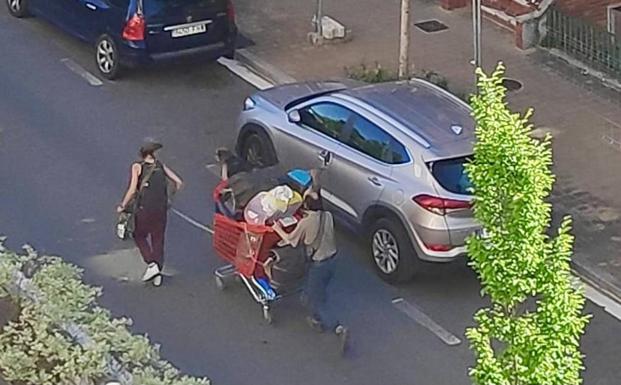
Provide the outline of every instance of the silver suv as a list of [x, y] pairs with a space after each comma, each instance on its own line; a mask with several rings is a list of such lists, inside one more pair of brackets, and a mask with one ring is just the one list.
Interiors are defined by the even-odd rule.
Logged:
[[258, 92], [246, 99], [240, 117], [237, 135], [237, 150], [241, 157], [257, 165], [277, 164], [287, 169], [326, 166], [322, 178], [322, 195], [324, 202], [337, 216], [365, 232], [374, 265], [379, 275], [389, 282], [408, 280], [414, 273], [418, 259], [436, 262], [447, 262], [463, 255], [465, 238], [479, 228], [473, 217], [469, 181], [463, 167], [473, 152], [474, 124], [468, 105], [449, 93], [423, 80], [351, 86], [338, 82], [300, 83], [281, 86]]

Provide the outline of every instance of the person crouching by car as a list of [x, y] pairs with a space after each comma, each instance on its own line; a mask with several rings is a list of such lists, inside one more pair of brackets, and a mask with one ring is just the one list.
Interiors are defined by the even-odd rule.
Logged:
[[312, 328], [320, 332], [328, 330], [333, 332], [339, 337], [341, 352], [345, 353], [348, 346], [348, 329], [340, 323], [327, 307], [328, 297], [328, 287], [334, 276], [335, 272], [338, 252], [336, 246], [334, 219], [331, 213], [322, 209], [318, 189], [311, 188], [304, 193], [303, 216], [299, 221], [295, 229], [290, 233], [285, 232], [278, 221], [272, 228], [282, 239], [280, 246], [290, 245], [294, 247], [300, 245], [306, 248], [306, 252], [310, 262], [306, 284], [304, 290], [304, 295], [310, 311], [307, 321]]

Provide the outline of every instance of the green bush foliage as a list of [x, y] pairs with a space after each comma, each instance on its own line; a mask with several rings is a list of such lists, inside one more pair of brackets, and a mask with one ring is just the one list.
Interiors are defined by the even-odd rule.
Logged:
[[573, 244], [570, 218], [565, 218], [554, 237], [548, 235], [551, 218], [551, 206], [546, 200], [553, 186], [551, 139], [548, 135], [542, 142], [530, 137], [532, 126], [529, 122], [532, 110], [523, 115], [510, 111], [505, 100], [506, 90], [503, 86], [504, 67], [500, 64], [491, 77], [478, 69], [478, 94], [472, 98], [473, 115], [477, 123], [474, 159], [466, 168], [473, 185], [475, 217], [485, 230], [482, 235], [470, 237], [467, 244], [471, 265], [481, 279], [483, 293], [491, 302], [491, 307], [479, 310], [475, 315], [476, 326], [466, 332], [476, 356], [476, 365], [469, 371], [473, 382], [478, 385], [580, 385], [583, 357], [579, 349], [580, 339], [590, 318], [583, 314], [585, 300], [582, 291], [573, 287], [570, 266]]
[[183, 376], [169, 363], [161, 359], [158, 347], [152, 345], [147, 336], [135, 335], [130, 332], [131, 320], [126, 318], [116, 319], [111, 316], [110, 312], [98, 306], [96, 302], [102, 290], [83, 284], [81, 277], [81, 270], [57, 257], [39, 256], [32, 248], [26, 247], [24, 253], [17, 253], [5, 248], [3, 240], [0, 240], [0, 296], [10, 298], [19, 308], [19, 318], [6, 325], [0, 334], [0, 373], [7, 381], [27, 385], [97, 384], [105, 379], [125, 378], [125, 384], [148, 385], [208, 385], [210, 380]]

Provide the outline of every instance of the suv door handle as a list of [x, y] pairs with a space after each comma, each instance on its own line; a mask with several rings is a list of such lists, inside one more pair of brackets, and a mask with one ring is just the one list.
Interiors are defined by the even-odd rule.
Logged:
[[332, 154], [327, 150], [323, 150], [318, 153], [318, 159], [322, 162], [322, 166], [328, 166], [331, 162], [332, 158]]
[[369, 182], [374, 185], [381, 188], [382, 184], [378, 178], [374, 176], [370, 177], [368, 177]]
[[97, 10], [97, 6], [89, 2], [86, 2], [85, 6], [90, 9], [93, 10]]

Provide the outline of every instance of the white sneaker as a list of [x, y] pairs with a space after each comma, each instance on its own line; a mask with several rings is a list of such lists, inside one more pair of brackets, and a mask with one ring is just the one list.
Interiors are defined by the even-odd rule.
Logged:
[[155, 277], [160, 274], [160, 270], [157, 264], [155, 263], [150, 263], [144, 273], [142, 279], [143, 282], [149, 281]]
[[162, 282], [162, 274], [158, 275], [153, 279], [153, 284], [156, 288], [157, 287], [161, 286]]

